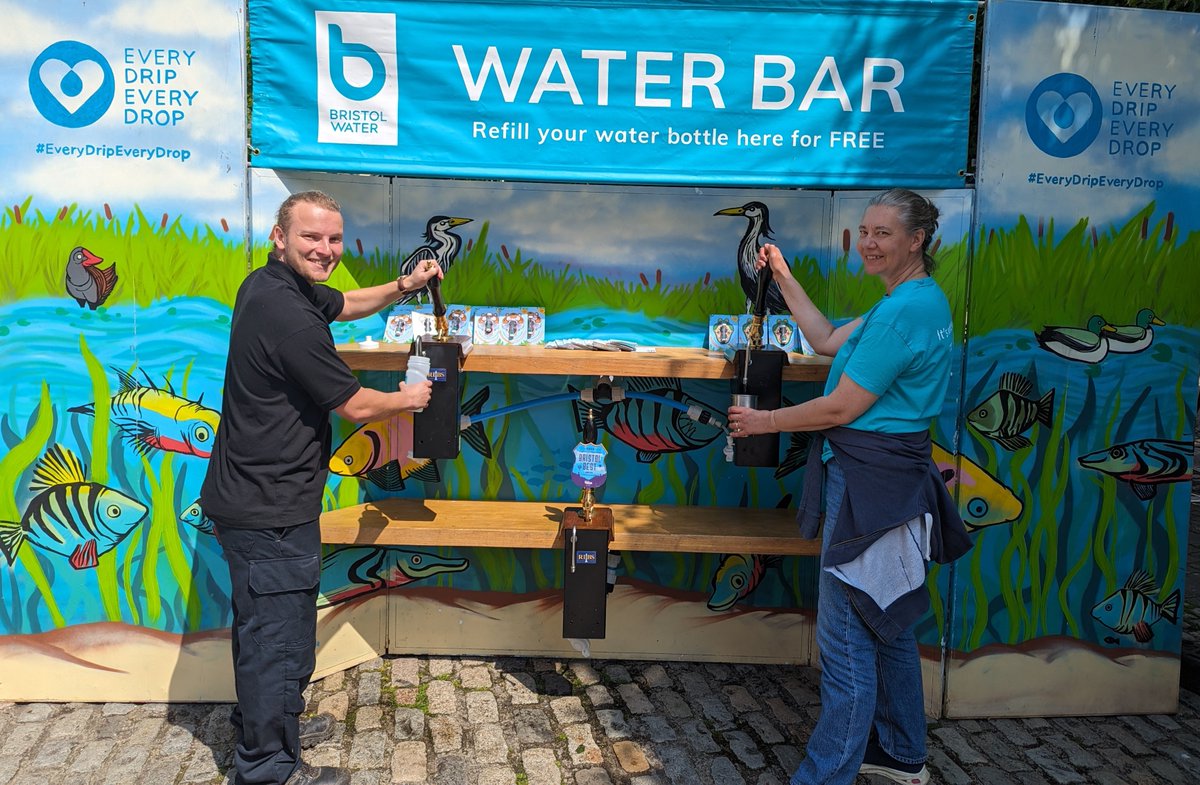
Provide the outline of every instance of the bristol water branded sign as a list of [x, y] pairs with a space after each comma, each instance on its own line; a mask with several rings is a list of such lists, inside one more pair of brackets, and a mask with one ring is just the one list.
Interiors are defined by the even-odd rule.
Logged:
[[303, 0], [286, 3], [249, 1], [253, 85], [253, 166], [419, 175], [452, 175], [642, 182], [691, 182], [825, 186], [895, 184], [943, 187], [961, 186], [965, 166], [975, 4], [964, 0], [770, 3], [732, 6], [675, 2], [636, 6], [591, 2], [396, 2], [392, 0]]

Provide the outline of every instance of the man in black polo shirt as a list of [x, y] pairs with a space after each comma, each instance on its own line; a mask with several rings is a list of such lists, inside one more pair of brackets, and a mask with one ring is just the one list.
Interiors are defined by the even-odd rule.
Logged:
[[233, 613], [232, 642], [237, 703], [230, 718], [236, 730], [235, 785], [349, 785], [346, 769], [309, 766], [301, 761], [301, 744], [315, 743], [333, 732], [333, 718], [319, 714], [302, 733], [303, 695], [315, 666], [316, 611], [321, 559], [319, 519], [331, 448], [330, 411], [352, 422], [367, 422], [426, 407], [432, 386], [428, 381], [389, 392], [362, 387], [336, 351], [328, 323], [358, 319], [374, 314], [443, 272], [431, 261], [391, 283], [342, 293], [323, 284], [341, 261], [344, 227], [339, 204], [321, 191], [295, 193], [281, 204], [270, 237], [274, 245], [266, 265], [252, 272], [241, 285], [234, 305], [221, 420], [200, 498], [205, 513], [212, 518], [230, 570]]

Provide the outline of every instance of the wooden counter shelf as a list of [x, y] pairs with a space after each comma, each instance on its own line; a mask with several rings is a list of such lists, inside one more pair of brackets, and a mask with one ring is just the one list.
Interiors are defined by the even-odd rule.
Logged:
[[[562, 547], [559, 526], [565, 509], [579, 505], [560, 502], [523, 502], [420, 499], [389, 499], [324, 512], [320, 519], [323, 543], [388, 546], [522, 548], [546, 549]], [[818, 556], [821, 542], [799, 538], [794, 510], [672, 506], [653, 505], [598, 505], [612, 509], [614, 520], [614, 538], [609, 547], [615, 550], [728, 554], [735, 553]]]
[[[549, 349], [542, 346], [506, 346], [474, 345], [464, 361], [463, 371], [516, 374], [686, 378], [693, 379], [732, 379], [735, 374], [734, 366], [722, 356], [697, 347], [656, 347], [654, 352], [619, 352]], [[356, 343], [337, 345], [339, 354], [353, 370], [379, 370], [402, 371], [406, 366], [410, 345], [382, 343], [375, 349], [363, 349]], [[832, 358], [790, 353], [782, 374], [785, 381], [825, 381]]]

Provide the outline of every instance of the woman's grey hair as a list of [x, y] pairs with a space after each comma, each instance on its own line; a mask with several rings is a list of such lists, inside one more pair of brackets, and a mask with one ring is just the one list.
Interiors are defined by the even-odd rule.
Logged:
[[311, 190], [290, 194], [279, 207], [276, 214], [275, 222], [286, 235], [291, 223], [295, 205], [302, 203], [308, 203], [330, 211], [340, 213], [341, 208], [338, 202], [326, 193], [318, 190]]
[[924, 236], [922, 250], [925, 274], [932, 274], [936, 263], [929, 250], [934, 236], [938, 228], [939, 210], [930, 200], [908, 189], [896, 188], [878, 194], [869, 201], [868, 206], [879, 206], [894, 208], [902, 224], [908, 232], [914, 233], [919, 229], [924, 230]]

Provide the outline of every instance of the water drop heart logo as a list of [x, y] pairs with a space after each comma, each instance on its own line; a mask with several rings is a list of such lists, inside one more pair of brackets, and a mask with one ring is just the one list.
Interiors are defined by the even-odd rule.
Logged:
[[1055, 91], [1047, 91], [1037, 98], [1037, 111], [1039, 116], [1050, 131], [1061, 143], [1065, 143], [1083, 128], [1092, 115], [1093, 107], [1089, 96], [1082, 92], [1075, 93], [1065, 98]]
[[45, 61], [39, 70], [39, 76], [44, 86], [68, 113], [73, 114], [103, 86], [104, 74], [102, 67], [96, 61], [83, 61], [72, 67], [65, 62], [56, 58]]
[[47, 120], [62, 127], [77, 128], [89, 125], [100, 119], [110, 107], [115, 93], [115, 81], [111, 67], [103, 55], [89, 45], [74, 41], [59, 41], [44, 50], [33, 63], [29, 76], [30, 95], [38, 111]]
[[1026, 108], [1026, 128], [1033, 143], [1044, 153], [1059, 158], [1069, 158], [1080, 154], [1094, 142], [1100, 132], [1103, 109], [1098, 93], [1090, 82], [1077, 74], [1059, 73], [1046, 78], [1036, 86], [1029, 96]]

